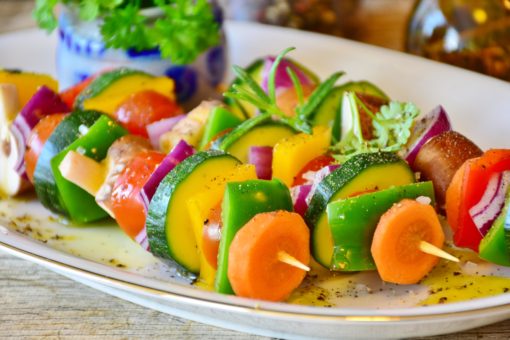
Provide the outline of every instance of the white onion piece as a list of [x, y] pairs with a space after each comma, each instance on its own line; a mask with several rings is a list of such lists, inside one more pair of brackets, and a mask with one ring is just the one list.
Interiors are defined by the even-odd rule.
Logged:
[[265, 179], [269, 180], [272, 176], [272, 167], [273, 151], [273, 147], [269, 146], [253, 146], [249, 148], [248, 159], [248, 163], [255, 165], [256, 172], [258, 179]]
[[159, 141], [161, 136], [165, 133], [171, 130], [175, 125], [178, 122], [187, 115], [183, 114], [174, 117], [166, 118], [156, 122], [150, 124], [146, 126], [146, 128], [151, 144], [155, 149], [159, 149]]
[[293, 187], [290, 189], [292, 201], [293, 201], [294, 211], [304, 217], [304, 213], [305, 214], [308, 207], [307, 197], [309, 196], [312, 186], [313, 185], [307, 184], [304, 185], [301, 185]]
[[404, 158], [412, 167], [419, 151], [424, 144], [433, 137], [447, 131], [451, 131], [451, 125], [449, 117], [443, 107], [439, 105], [419, 120], [414, 127], [408, 144], [407, 150], [404, 151]]
[[505, 171], [502, 173], [494, 174], [489, 180], [487, 187], [479, 202], [477, 204], [470, 208], [469, 213], [478, 229], [482, 235], [486, 235], [493, 223], [500, 213], [504, 206], [506, 194], [510, 180], [510, 171]]

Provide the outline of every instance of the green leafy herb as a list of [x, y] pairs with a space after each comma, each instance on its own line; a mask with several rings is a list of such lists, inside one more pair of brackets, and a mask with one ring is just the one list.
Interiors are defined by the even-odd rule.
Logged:
[[[338, 154], [334, 156], [338, 161], [343, 162], [356, 154], [383, 151], [396, 152], [402, 149], [409, 139], [414, 120], [420, 113], [418, 108], [413, 103], [404, 103], [393, 101], [388, 104], [381, 107], [380, 112], [374, 113], [369, 110], [366, 106], [353, 92], [347, 94], [344, 100], [348, 100], [349, 112], [343, 112], [351, 115], [352, 123], [352, 127], [333, 148]], [[362, 133], [358, 108], [358, 104], [371, 118], [375, 137], [371, 140], [364, 140]]]
[[[40, 27], [50, 32], [58, 26], [54, 11], [57, 4], [61, 3], [77, 9], [80, 19], [86, 21], [102, 19], [101, 33], [106, 46], [111, 48], [145, 50], [159, 47], [163, 58], [167, 58], [178, 64], [186, 64], [192, 62], [201, 53], [207, 49], [218, 44], [220, 40], [220, 31], [211, 6], [207, 0], [154, 0], [150, 1], [142, 0], [36, 0], [36, 5], [33, 15]], [[153, 7], [157, 10], [148, 12], [145, 7]]]
[[233, 66], [233, 69], [239, 81], [233, 84], [229, 90], [223, 95], [229, 98], [240, 100], [248, 102], [256, 107], [263, 113], [270, 114], [275, 118], [287, 124], [297, 130], [310, 134], [312, 130], [308, 121], [308, 117], [329, 93], [338, 79], [344, 73], [340, 72], [336, 73], [318, 86], [306, 101], [304, 99], [302, 86], [296, 73], [289, 67], [285, 68], [287, 73], [291, 79], [297, 95], [298, 100], [298, 104], [295, 109], [295, 116], [289, 117], [285, 114], [281, 108], [277, 105], [275, 80], [277, 70], [283, 58], [291, 51], [296, 48], [290, 47], [279, 54], [272, 65], [268, 75], [268, 94], [262, 88], [245, 70], [238, 66]]

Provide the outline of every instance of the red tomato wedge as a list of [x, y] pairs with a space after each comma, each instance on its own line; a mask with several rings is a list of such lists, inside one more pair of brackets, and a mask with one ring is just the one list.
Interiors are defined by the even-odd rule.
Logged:
[[148, 137], [146, 126], [151, 123], [167, 118], [173, 117], [182, 114], [182, 109], [175, 101], [155, 91], [150, 90], [146, 90], [135, 93], [130, 96], [123, 102], [119, 106], [114, 113], [114, 116], [118, 122], [131, 133], [139, 136]]
[[306, 173], [310, 171], [317, 171], [326, 166], [331, 164], [336, 160], [332, 156], [328, 154], [324, 154], [317, 157], [313, 159], [304, 166], [296, 176], [292, 186], [304, 185], [308, 181], [302, 176]]
[[76, 99], [85, 88], [94, 80], [97, 75], [93, 75], [74, 85], [64, 90], [59, 94], [64, 103], [68, 105], [69, 109], [70, 108], [74, 107], [74, 104]]
[[44, 145], [51, 135], [54, 130], [66, 116], [68, 114], [51, 114], [41, 119], [31, 132], [27, 142], [27, 148], [24, 156], [26, 165], [26, 171], [29, 179], [33, 184], [33, 177], [37, 162]]
[[140, 192], [156, 168], [163, 160], [166, 155], [156, 151], [151, 150], [147, 151], [143, 151], [136, 155], [121, 174], [113, 187], [111, 198], [111, 210], [117, 222], [123, 231], [129, 236], [134, 239], [145, 226], [146, 213]]
[[204, 256], [208, 262], [213, 268], [217, 269], [217, 262], [218, 252], [221, 236], [222, 221], [221, 218], [221, 201], [217, 206], [212, 209], [208, 217], [206, 222], [204, 224], [202, 238], [202, 249]]
[[497, 174], [510, 169], [510, 150], [498, 149], [493, 149], [486, 152], [480, 157], [468, 161], [457, 171], [463, 171], [462, 180], [454, 177], [446, 195], [446, 207], [448, 220], [452, 229], [455, 233], [454, 238], [455, 245], [462, 247], [466, 247], [478, 252], [478, 247], [483, 237], [482, 234], [475, 224], [470, 214], [469, 210], [479, 202], [484, 194], [492, 175]]

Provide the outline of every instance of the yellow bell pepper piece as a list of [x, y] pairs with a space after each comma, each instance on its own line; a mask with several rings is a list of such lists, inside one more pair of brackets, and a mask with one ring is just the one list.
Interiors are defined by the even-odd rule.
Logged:
[[273, 150], [272, 173], [272, 178], [277, 178], [284, 182], [287, 186], [291, 186], [295, 177], [302, 168], [311, 160], [327, 152], [331, 142], [331, 128], [323, 126], [318, 126], [313, 129], [312, 135], [302, 133], [289, 137], [276, 144]]
[[97, 110], [108, 114], [113, 115], [118, 106], [134, 93], [147, 90], [153, 90], [175, 101], [174, 88], [174, 81], [170, 78], [165, 76], [161, 77], [155, 77], [149, 74], [135, 73], [120, 78], [105, 89], [101, 93], [94, 97], [86, 99], [83, 103], [83, 108], [86, 110]]
[[18, 93], [20, 106], [24, 107], [26, 104], [39, 88], [44, 85], [56, 92], [58, 91], [58, 82], [49, 75], [39, 74], [26, 72], [6, 70], [0, 70], [0, 84], [3, 83], [12, 84], [16, 86]]
[[213, 290], [216, 271], [209, 263], [202, 252], [203, 246], [202, 241], [202, 237], [204, 222], [210, 214], [211, 210], [221, 202], [225, 189], [226, 183], [231, 182], [235, 182], [253, 179], [257, 178], [254, 165], [249, 164], [246, 164], [237, 166], [222, 178], [216, 178], [212, 181], [207, 191], [200, 192], [188, 200], [187, 204], [198, 249], [200, 264], [200, 273], [197, 285], [209, 290]]

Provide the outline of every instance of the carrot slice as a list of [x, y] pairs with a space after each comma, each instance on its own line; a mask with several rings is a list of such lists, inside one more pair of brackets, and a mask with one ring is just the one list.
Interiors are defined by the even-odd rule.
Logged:
[[371, 250], [378, 272], [384, 281], [401, 284], [414, 284], [420, 281], [437, 263], [439, 258], [435, 256], [423, 253], [419, 248], [420, 241], [425, 241], [441, 249], [444, 242], [444, 233], [436, 213], [432, 206], [420, 203], [414, 200], [404, 199], [390, 208], [381, 218], [374, 234]]
[[294, 289], [298, 287], [306, 275], [306, 271], [282, 262], [277, 257], [282, 250], [307, 266], [310, 260], [309, 241], [309, 230], [302, 218], [299, 214], [283, 211], [261, 213], [256, 215], [244, 226], [237, 232], [229, 248], [229, 254], [228, 277], [235, 293], [239, 296], [272, 301], [284, 301]]

